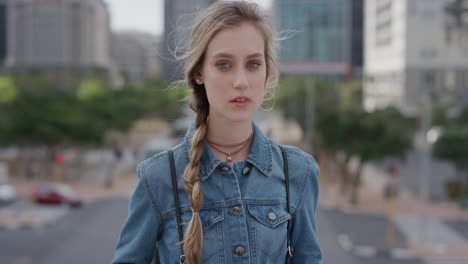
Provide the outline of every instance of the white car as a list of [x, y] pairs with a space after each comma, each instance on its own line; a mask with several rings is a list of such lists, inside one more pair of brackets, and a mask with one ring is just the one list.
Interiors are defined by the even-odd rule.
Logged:
[[0, 203], [8, 203], [14, 201], [16, 198], [16, 192], [14, 188], [9, 184], [4, 183], [0, 183]]

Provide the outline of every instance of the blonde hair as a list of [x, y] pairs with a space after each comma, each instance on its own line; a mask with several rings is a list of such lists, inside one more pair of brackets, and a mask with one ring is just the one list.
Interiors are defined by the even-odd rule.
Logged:
[[277, 84], [279, 76], [275, 52], [277, 40], [274, 30], [270, 25], [267, 17], [260, 12], [256, 4], [243, 1], [217, 1], [199, 14], [196, 20], [186, 52], [181, 58], [185, 60], [185, 82], [192, 91], [190, 106], [196, 113], [195, 130], [192, 137], [192, 143], [189, 155], [190, 160], [184, 171], [184, 187], [188, 195], [193, 214], [184, 237], [183, 246], [185, 257], [185, 264], [200, 264], [203, 244], [203, 233], [201, 220], [198, 214], [202, 206], [203, 198], [199, 176], [200, 160], [203, 153], [203, 140], [207, 131], [207, 121], [209, 113], [209, 105], [204, 85], [199, 85], [195, 80], [202, 68], [207, 47], [212, 38], [220, 31], [228, 27], [237, 26], [244, 22], [252, 23], [262, 34], [265, 42], [266, 77], [265, 88], [267, 93], [271, 93]]

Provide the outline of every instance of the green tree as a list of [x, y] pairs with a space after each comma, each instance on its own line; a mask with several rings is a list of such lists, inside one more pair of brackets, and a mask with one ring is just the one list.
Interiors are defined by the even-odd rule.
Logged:
[[87, 79], [83, 81], [80, 85], [78, 89], [77, 96], [79, 100], [84, 101], [88, 101], [93, 100], [97, 98], [101, 98], [105, 96], [106, 95], [105, 88], [104, 88], [102, 83], [99, 79], [93, 78], [89, 79]]
[[435, 143], [433, 149], [433, 153], [435, 157], [445, 160], [453, 162], [457, 168], [465, 174], [465, 192], [468, 192], [468, 129], [468, 125], [458, 126], [453, 126], [446, 128], [444, 132], [441, 136]]
[[363, 165], [367, 162], [373, 160], [377, 160], [388, 156], [395, 157], [403, 157], [406, 152], [412, 147], [412, 139], [413, 129], [410, 120], [404, 117], [399, 111], [394, 108], [387, 108], [369, 113], [362, 111], [350, 111], [344, 114], [343, 121], [340, 128], [346, 133], [348, 139], [344, 146], [344, 150], [348, 155], [354, 155], [358, 156], [360, 160], [353, 183], [351, 197], [351, 203], [357, 203], [357, 191], [359, 187], [362, 169]]
[[362, 109], [362, 101], [363, 95], [362, 80], [358, 79], [353, 80], [348, 82], [343, 83], [340, 88], [339, 94], [340, 98], [340, 111], [346, 111], [354, 109]]
[[12, 78], [7, 76], [0, 76], [0, 104], [3, 104], [10, 103], [16, 99], [18, 92], [18, 91]]
[[453, 163], [459, 171], [463, 172], [465, 176], [464, 179], [465, 193], [468, 194], [468, 146], [468, 122], [468, 107], [464, 107], [460, 112], [458, 116], [453, 119], [447, 120], [444, 124], [440, 138], [436, 141], [433, 147], [433, 155], [437, 158], [449, 161]]
[[12, 105], [15, 101], [18, 96], [18, 90], [13, 79], [8, 76], [0, 76], [0, 144], [4, 144], [9, 141], [9, 136], [11, 128], [11, 119]]
[[103, 84], [97, 79], [88, 79], [82, 82], [77, 91], [63, 89], [39, 75], [22, 76], [15, 77], [15, 82], [21, 91], [13, 102], [9, 104], [8, 114], [3, 110], [0, 119], [0, 144], [46, 144], [50, 145], [63, 144], [85, 144], [98, 145], [102, 144], [106, 132], [110, 130], [127, 131], [135, 120], [145, 117], [157, 117], [169, 120], [175, 119], [180, 115], [183, 104], [181, 100], [187, 95], [185, 91], [180, 89], [167, 89], [168, 84], [162, 81], [150, 81], [140, 86], [127, 86], [117, 90], [105, 89]]
[[[286, 118], [292, 118], [296, 120], [303, 130], [306, 130], [312, 114], [314, 115], [316, 119], [320, 119], [322, 115], [328, 115], [339, 110], [339, 88], [335, 83], [330, 81], [316, 80], [310, 78], [299, 76], [289, 76], [280, 80], [278, 92], [276, 95], [276, 101], [279, 108]], [[312, 113], [306, 111], [311, 104], [313, 104]]]
[[446, 103], [438, 102], [436, 102], [432, 104], [432, 119], [431, 121], [432, 125], [439, 126], [445, 126], [449, 121], [447, 115], [448, 112], [450, 108], [450, 104]]
[[[403, 116], [400, 112], [393, 108], [389, 108], [369, 113], [362, 109], [362, 82], [358, 80], [341, 84], [325, 81], [313, 81], [308, 83], [306, 78], [296, 76], [283, 79], [280, 83], [280, 89], [277, 100], [280, 108], [287, 117], [294, 117], [304, 130], [308, 118], [312, 118], [302, 109], [306, 109], [306, 104], [314, 104], [314, 127], [316, 136], [314, 140], [315, 148], [334, 154], [338, 151], [342, 151], [346, 154], [345, 163], [354, 155], [359, 157], [360, 161], [353, 183], [351, 198], [353, 202], [357, 202], [356, 192], [359, 185], [362, 167], [365, 162], [389, 156], [402, 156], [412, 145], [413, 122]], [[343, 185], [346, 181], [346, 172], [342, 171], [342, 177]]]
[[459, 116], [453, 121], [457, 124], [462, 125], [468, 125], [468, 105], [461, 110]]

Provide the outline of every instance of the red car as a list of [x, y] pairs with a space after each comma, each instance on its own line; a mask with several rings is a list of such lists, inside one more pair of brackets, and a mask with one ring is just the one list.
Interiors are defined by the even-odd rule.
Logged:
[[40, 203], [49, 204], [67, 204], [73, 207], [80, 207], [83, 203], [83, 199], [73, 190], [69, 186], [65, 184], [53, 183], [46, 183], [37, 185], [33, 194], [33, 198], [36, 202]]

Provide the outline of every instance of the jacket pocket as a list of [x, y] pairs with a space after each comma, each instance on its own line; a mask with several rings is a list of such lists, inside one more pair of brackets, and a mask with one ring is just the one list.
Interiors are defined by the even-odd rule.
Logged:
[[219, 222], [223, 220], [224, 219], [224, 215], [221, 209], [208, 209], [206, 210], [201, 210], [200, 213], [200, 218], [202, 222], [203, 229], [204, 231], [209, 229]]
[[257, 252], [260, 261], [269, 261], [276, 260], [276, 257], [282, 252], [286, 251], [287, 221], [292, 218], [283, 205], [262, 205], [252, 204], [247, 207], [252, 220], [251, 222], [251, 227], [254, 231], [253, 245]]

